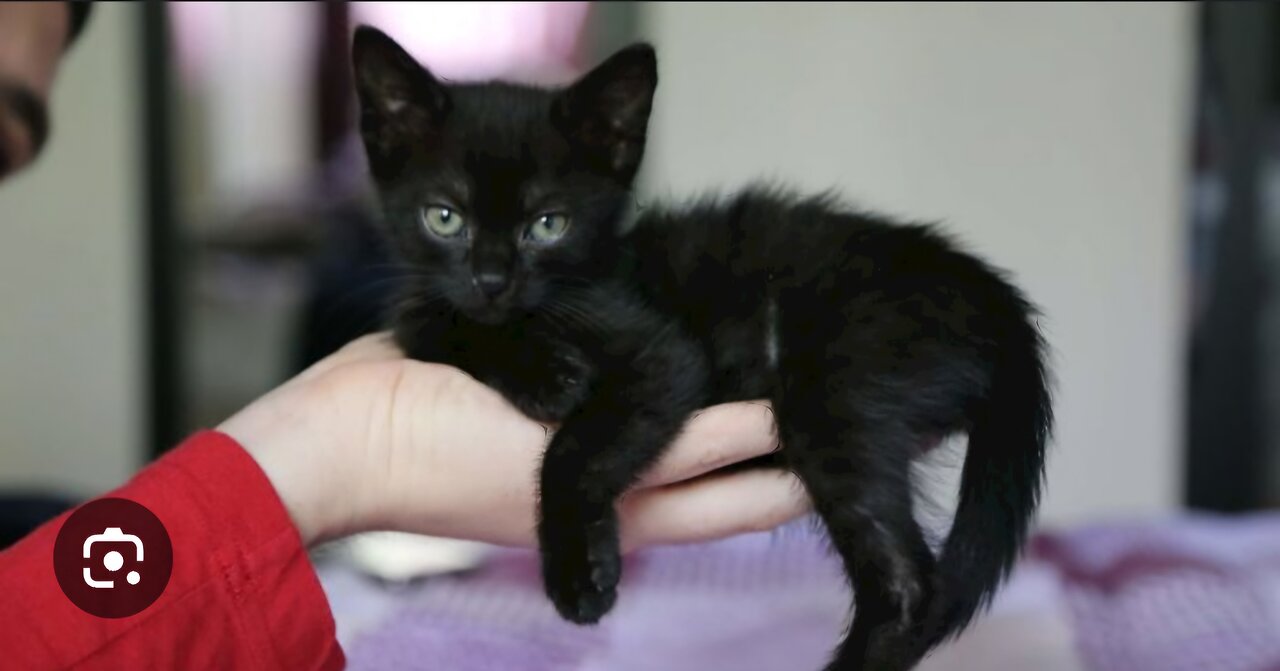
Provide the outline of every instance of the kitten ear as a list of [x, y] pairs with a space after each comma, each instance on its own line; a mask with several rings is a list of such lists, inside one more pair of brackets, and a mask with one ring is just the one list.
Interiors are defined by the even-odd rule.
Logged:
[[396, 175], [403, 167], [412, 147], [421, 145], [437, 135], [450, 106], [447, 90], [432, 74], [391, 38], [376, 28], [362, 25], [355, 30], [352, 49], [354, 79], [360, 106], [360, 127], [374, 176], [381, 179]]
[[624, 182], [629, 182], [634, 176], [643, 154], [648, 121], [657, 80], [657, 67], [654, 49], [648, 44], [638, 43], [621, 50], [588, 73], [560, 94], [553, 108], [553, 119], [597, 167], [612, 173]]

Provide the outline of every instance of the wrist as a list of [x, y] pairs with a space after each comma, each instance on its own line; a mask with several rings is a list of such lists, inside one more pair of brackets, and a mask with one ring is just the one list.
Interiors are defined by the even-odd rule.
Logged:
[[269, 480], [286, 509], [305, 545], [309, 546], [340, 535], [350, 522], [350, 512], [343, 507], [349, 504], [349, 486], [344, 480], [352, 471], [340, 461], [342, 451], [333, 447], [335, 437], [326, 434], [316, 417], [324, 415], [323, 409], [296, 397], [307, 392], [286, 385], [250, 405], [218, 426], [217, 430], [235, 439], [257, 463]]

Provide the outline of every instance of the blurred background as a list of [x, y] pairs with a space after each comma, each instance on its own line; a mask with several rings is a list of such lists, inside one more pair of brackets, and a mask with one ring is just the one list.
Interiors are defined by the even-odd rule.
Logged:
[[356, 23], [378, 24], [440, 75], [457, 80], [505, 77], [544, 83], [564, 83], [632, 39], [648, 39], [657, 47], [661, 76], [641, 187], [645, 198], [681, 197], [766, 176], [816, 190], [834, 186], [863, 206], [917, 219], [935, 219], [1010, 273], [1042, 307], [1058, 379], [1058, 425], [1042, 519], [1043, 530], [1271, 509], [1280, 504], [1280, 302], [1274, 290], [1280, 241], [1278, 6], [1270, 3], [997, 4], [621, 3], [479, 3], [250, 3], [102, 4], [65, 63], [53, 97], [53, 136], [38, 165], [0, 187], [0, 490], [77, 499], [109, 489], [196, 428], [210, 426], [347, 340], [378, 327], [388, 291], [353, 114], [347, 43]]

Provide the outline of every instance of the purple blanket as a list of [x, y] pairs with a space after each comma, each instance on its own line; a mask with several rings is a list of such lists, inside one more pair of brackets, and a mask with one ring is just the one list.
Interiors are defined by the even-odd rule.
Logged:
[[1072, 533], [1040, 536], [1033, 544], [1031, 559], [1051, 565], [1058, 571], [1082, 655], [1090, 668], [1100, 671], [1160, 670], [1169, 671], [1280, 671], [1280, 516], [1233, 519], [1194, 517], [1158, 523], [1119, 525], [1084, 529]]
[[[819, 669], [844, 624], [849, 596], [836, 562], [825, 552], [825, 542], [802, 523], [781, 531], [697, 546], [653, 549], [629, 558], [617, 608], [597, 627], [583, 628], [562, 622], [540, 592], [535, 554], [501, 550], [478, 572], [397, 588], [378, 586], [339, 566], [320, 566], [352, 669], [439, 669], [453, 671], [577, 671], [706, 670], [765, 671]], [[938, 651], [924, 666], [939, 669], [1097, 669], [1101, 671], [1280, 671], [1280, 516], [1236, 520], [1195, 518], [1156, 524], [1117, 525], [1041, 535], [990, 614], [957, 643]]]

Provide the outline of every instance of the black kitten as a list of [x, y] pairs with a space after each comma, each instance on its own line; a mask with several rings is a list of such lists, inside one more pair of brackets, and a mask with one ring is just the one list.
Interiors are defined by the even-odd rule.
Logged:
[[[988, 602], [1018, 555], [1040, 492], [1044, 450], [1052, 418], [1042, 346], [1028, 302], [999, 273], [924, 226], [902, 225], [844, 209], [823, 198], [801, 198], [758, 189], [668, 212], [646, 212], [630, 230], [621, 230], [631, 185], [642, 156], [656, 75], [655, 53], [645, 44], [622, 50], [567, 89], [551, 90], [501, 83], [443, 85], [381, 32], [362, 27], [355, 35], [354, 58], [364, 140], [395, 248], [414, 270], [395, 321], [397, 340], [411, 357], [456, 365], [493, 386], [534, 419], [561, 421], [542, 464], [539, 535], [546, 591], [562, 615], [577, 623], [594, 623], [614, 605], [620, 570], [614, 501], [656, 460], [692, 412], [706, 404], [755, 398], [772, 399], [784, 447], [779, 459], [802, 479], [846, 569], [858, 599], [853, 625], [829, 669], [909, 668], [937, 643], [960, 630]], [[963, 429], [970, 435], [958, 512], [940, 557], [934, 559], [913, 516], [909, 463], [931, 437]]]

